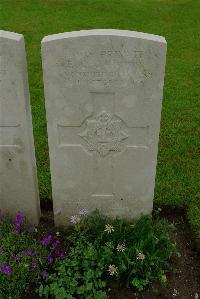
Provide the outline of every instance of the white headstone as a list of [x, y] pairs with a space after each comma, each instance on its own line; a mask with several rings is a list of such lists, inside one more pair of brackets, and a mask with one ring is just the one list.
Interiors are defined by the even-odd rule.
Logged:
[[44, 37], [42, 44], [42, 51], [46, 105], [54, 208], [62, 211], [55, 216], [56, 225], [66, 224], [66, 219], [84, 207], [90, 210], [99, 209], [102, 213], [113, 216], [117, 215], [129, 219], [137, 219], [141, 213], [148, 213], [152, 212], [157, 158], [165, 63], [166, 51], [166, 42], [163, 37], [137, 32], [114, 30], [92, 30], [88, 31], [71, 32]]
[[13, 215], [19, 210], [23, 212], [33, 224], [37, 224], [40, 216], [39, 201], [36, 173], [36, 168], [32, 127], [31, 113], [30, 108], [26, 61], [25, 52], [24, 39], [22, 35], [10, 32], [0, 31], [0, 209]]

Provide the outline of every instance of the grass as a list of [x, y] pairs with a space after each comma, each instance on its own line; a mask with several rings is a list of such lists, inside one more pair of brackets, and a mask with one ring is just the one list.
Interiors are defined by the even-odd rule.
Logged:
[[198, 150], [200, 149], [200, 102], [199, 98], [200, 88], [200, 6], [200, 1], [194, 0], [83, 0], [1, 0], [0, 7], [0, 29], [12, 31], [24, 34], [26, 43], [31, 99], [39, 182], [41, 200], [45, 201], [51, 197], [51, 190], [46, 127], [40, 51], [40, 42], [45, 35], [74, 30], [100, 28], [107, 28], [126, 29], [151, 33], [165, 36], [168, 43], [168, 50], [162, 116], [155, 195], [155, 204], [165, 206], [170, 208], [179, 207], [187, 208], [190, 221], [200, 238], [200, 158]]

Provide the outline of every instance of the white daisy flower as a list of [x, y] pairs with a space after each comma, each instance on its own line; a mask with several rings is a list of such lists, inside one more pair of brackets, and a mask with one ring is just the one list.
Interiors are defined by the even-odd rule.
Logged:
[[104, 231], [108, 233], [114, 232], [114, 227], [112, 225], [108, 224], [105, 225], [105, 230]]
[[79, 223], [81, 219], [80, 218], [78, 215], [73, 215], [75, 216], [71, 216], [71, 218], [70, 222], [74, 224], [75, 224]]
[[84, 216], [90, 215], [88, 214], [90, 213], [88, 209], [84, 208], [79, 211], [79, 215]]
[[109, 265], [108, 270], [108, 271], [112, 277], [114, 275], [117, 273], [118, 269], [115, 265]]
[[144, 260], [146, 256], [142, 253], [140, 251], [137, 256], [137, 260], [138, 259], [142, 261]]
[[125, 245], [126, 244], [118, 244], [116, 248], [118, 252], [124, 252], [126, 248]]

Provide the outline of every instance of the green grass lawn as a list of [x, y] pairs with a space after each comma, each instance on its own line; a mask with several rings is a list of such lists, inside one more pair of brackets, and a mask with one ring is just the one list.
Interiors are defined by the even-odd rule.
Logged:
[[51, 198], [51, 191], [46, 127], [40, 49], [41, 39], [46, 35], [75, 30], [99, 28], [106, 28], [125, 29], [156, 34], [165, 36], [168, 43], [168, 49], [160, 139], [155, 196], [155, 203], [172, 208], [177, 207], [187, 207], [190, 221], [200, 236], [200, 151], [200, 103], [200, 0], [194, 0], [0, 0], [0, 29], [12, 31], [24, 34], [26, 42], [34, 131], [41, 201]]

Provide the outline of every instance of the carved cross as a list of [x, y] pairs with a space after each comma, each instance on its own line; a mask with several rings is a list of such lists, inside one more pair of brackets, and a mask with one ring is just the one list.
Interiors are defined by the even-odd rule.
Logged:
[[[122, 152], [126, 150], [126, 148], [148, 148], [148, 134], [149, 126], [139, 126], [129, 127], [115, 112], [115, 94], [110, 92], [91, 92], [90, 95], [93, 100], [93, 108], [90, 116], [85, 119], [80, 125], [73, 126], [62, 124], [57, 124], [59, 145], [61, 147], [78, 147], [83, 150], [95, 160], [93, 172], [96, 178], [97, 184], [92, 193], [92, 197], [108, 197], [114, 198], [113, 181], [113, 171], [114, 159]], [[133, 138], [137, 135], [137, 136], [141, 135], [139, 144]]]

